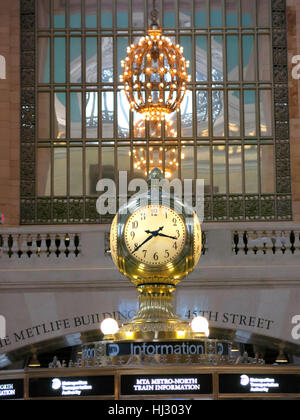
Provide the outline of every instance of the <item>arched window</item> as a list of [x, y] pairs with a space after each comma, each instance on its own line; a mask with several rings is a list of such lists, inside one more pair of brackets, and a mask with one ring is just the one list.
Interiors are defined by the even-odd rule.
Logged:
[[[37, 68], [31, 67], [35, 60], [23, 60], [23, 73], [22, 102], [22, 150], [26, 157], [22, 174], [22, 223], [93, 223], [102, 221], [96, 211], [96, 184], [100, 177], [117, 179], [119, 170], [128, 170], [129, 177], [144, 177], [152, 159], [158, 161], [170, 178], [201, 178], [205, 180], [205, 221], [291, 220], [291, 195], [289, 165], [289, 135], [287, 62], [286, 53], [285, 0], [157, 0], [160, 11], [160, 21], [166, 34], [184, 47], [184, 55], [190, 62], [191, 83], [180, 112], [162, 126], [145, 123], [139, 116], [130, 114], [128, 104], [119, 84], [119, 76], [122, 71], [120, 63], [125, 56], [127, 45], [138, 40], [147, 31], [151, 2], [140, 0], [38, 0], [36, 10], [34, 1], [23, 1], [24, 44], [22, 53], [24, 58], [36, 53]], [[145, 169], [135, 161], [143, 152], [148, 159]], [[26, 18], [37, 19], [37, 30], [26, 24]], [[31, 160], [31, 172], [24, 166]]]

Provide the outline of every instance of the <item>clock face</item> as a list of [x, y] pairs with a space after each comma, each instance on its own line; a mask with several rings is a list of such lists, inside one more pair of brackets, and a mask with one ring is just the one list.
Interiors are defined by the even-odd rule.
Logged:
[[130, 216], [125, 226], [124, 232], [125, 242], [130, 253], [140, 262], [152, 266], [158, 266], [167, 264], [173, 261], [182, 251], [184, 247], [186, 239], [186, 229], [185, 224], [181, 216], [172, 209], [162, 205], [149, 205], [140, 208]]

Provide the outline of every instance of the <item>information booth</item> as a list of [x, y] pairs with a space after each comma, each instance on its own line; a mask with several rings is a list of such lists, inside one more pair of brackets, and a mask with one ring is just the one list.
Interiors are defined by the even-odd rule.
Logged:
[[119, 400], [200, 400], [243, 399], [300, 399], [300, 367], [289, 367], [267, 366], [262, 367], [248, 366], [217, 367], [183, 366], [174, 368], [153, 367], [143, 368], [96, 369], [92, 368], [72, 369], [34, 369], [23, 371], [4, 371], [0, 373], [0, 400], [23, 399], [27, 400], [76, 399]]

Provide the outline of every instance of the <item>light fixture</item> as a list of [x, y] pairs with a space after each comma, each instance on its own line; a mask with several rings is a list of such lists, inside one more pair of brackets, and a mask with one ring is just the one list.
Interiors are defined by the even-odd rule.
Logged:
[[176, 331], [176, 338], [180, 339], [184, 339], [186, 336], [186, 331], [182, 330], [183, 331]]
[[190, 78], [187, 71], [189, 64], [185, 59], [183, 55], [183, 48], [179, 45], [174, 45], [170, 39], [162, 35], [162, 30], [158, 25], [158, 12], [155, 7], [155, 0], [153, 0], [152, 21], [151, 26], [146, 37], [142, 37], [137, 44], [131, 44], [127, 49], [127, 57], [120, 63], [124, 70], [123, 74], [120, 78], [120, 82], [123, 83], [126, 95], [130, 105], [131, 110], [143, 114], [147, 120], [154, 121], [165, 119], [165, 116], [179, 110], [185, 94]]
[[37, 357], [37, 354], [34, 352], [29, 364], [28, 365], [29, 368], [37, 368], [41, 367], [41, 365]]
[[195, 317], [191, 322], [191, 327], [193, 332], [203, 336], [209, 337], [209, 324], [206, 318], [199, 316], [200, 317]]
[[116, 320], [111, 318], [107, 318], [101, 323], [100, 328], [102, 332], [105, 336], [110, 336], [115, 334], [118, 332], [119, 328], [118, 324]]
[[282, 364], [289, 363], [289, 361], [285, 354], [284, 353], [284, 348], [281, 344], [279, 348], [279, 353], [276, 358], [275, 363]]

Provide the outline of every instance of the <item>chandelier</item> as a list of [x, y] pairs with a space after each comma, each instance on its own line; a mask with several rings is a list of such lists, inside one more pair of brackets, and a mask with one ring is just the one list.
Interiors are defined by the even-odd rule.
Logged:
[[[154, 168], [158, 168], [165, 173], [165, 178], [169, 180], [172, 176], [172, 173], [177, 170], [179, 166], [178, 157], [178, 147], [166, 145], [162, 146], [155, 145], [148, 147], [138, 146], [133, 148], [128, 154], [133, 156], [133, 161], [134, 169], [142, 172], [146, 177]], [[159, 137], [162, 123], [163, 122], [157, 121], [158, 122], [150, 121], [149, 129], [153, 137]], [[166, 119], [165, 122], [165, 130], [167, 135], [170, 139], [176, 137], [176, 131], [173, 126], [173, 121]], [[142, 119], [135, 124], [135, 132], [137, 137], [145, 137], [145, 125]], [[183, 151], [181, 154], [181, 160], [185, 160], [185, 155]], [[149, 161], [149, 167], [147, 166]]]
[[159, 120], [164, 120], [165, 116], [179, 110], [185, 94], [190, 77], [187, 72], [190, 63], [184, 59], [183, 52], [183, 48], [179, 45], [174, 45], [170, 39], [162, 35], [162, 30], [157, 24], [158, 13], [155, 7], [155, 0], [153, 2], [152, 23], [147, 36], [141, 38], [137, 44], [131, 44], [127, 49], [127, 57], [120, 63], [124, 70], [123, 75], [120, 79], [124, 86], [126, 95], [130, 105], [131, 110], [143, 114], [146, 120], [154, 121]]

